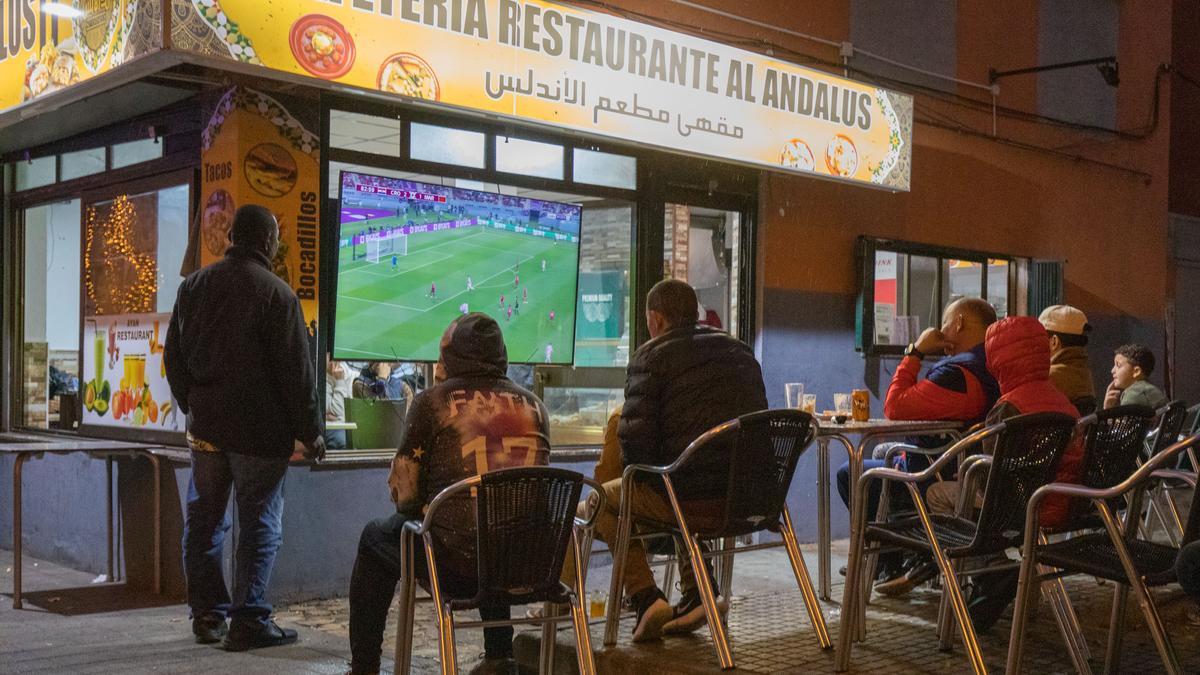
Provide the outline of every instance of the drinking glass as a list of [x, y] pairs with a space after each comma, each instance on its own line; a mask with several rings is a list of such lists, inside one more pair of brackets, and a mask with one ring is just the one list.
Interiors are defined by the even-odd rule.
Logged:
[[807, 413], [814, 416], [816, 413], [816, 394], [804, 394], [802, 398], [802, 410]]
[[852, 411], [851, 394], [847, 393], [834, 393], [834, 405], [836, 414], [841, 415], [850, 415]]
[[802, 398], [804, 394], [804, 384], [800, 383], [785, 383], [786, 407], [794, 409], [800, 408]]

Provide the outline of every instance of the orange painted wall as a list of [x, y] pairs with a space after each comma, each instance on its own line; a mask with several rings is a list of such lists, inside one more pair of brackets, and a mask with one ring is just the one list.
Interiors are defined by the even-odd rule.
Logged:
[[[1167, 187], [1169, 147], [1169, 92], [1164, 85], [1158, 124], [1146, 138], [1123, 140], [1112, 134], [1084, 132], [1003, 117], [998, 122], [1000, 136], [1054, 150], [1055, 155], [917, 122], [914, 139], [912, 192], [894, 194], [765, 172], [762, 177], [762, 283], [766, 288], [837, 294], [857, 292], [853, 242], [859, 234], [1066, 260], [1067, 300], [1088, 311], [1163, 321], [1167, 295]], [[1011, 3], [959, 2], [957, 12], [958, 78], [986, 82], [988, 67], [1015, 68], [1038, 63], [1038, 0], [1016, 0]], [[1134, 7], [1121, 3], [1119, 47], [1121, 82], [1117, 95], [1119, 125], [1125, 130], [1148, 125], [1158, 65], [1171, 61], [1171, 0], [1148, 0]], [[742, 2], [707, 0], [704, 5], [832, 40], [849, 39], [849, 2]], [[823, 58], [837, 57], [833, 50], [793, 36], [702, 12], [668, 0], [651, 2], [627, 0], [608, 4], [686, 23], [700, 33], [713, 30], [769, 40]], [[987, 110], [970, 110], [924, 95], [917, 95], [917, 120], [946, 116], [982, 134], [990, 134], [993, 120]], [[1003, 81], [1000, 105], [1028, 112], [1036, 111], [1036, 77], [1026, 76]], [[986, 100], [988, 95], [959, 87], [959, 92]], [[1109, 167], [1072, 158], [1076, 155], [1114, 165]]]

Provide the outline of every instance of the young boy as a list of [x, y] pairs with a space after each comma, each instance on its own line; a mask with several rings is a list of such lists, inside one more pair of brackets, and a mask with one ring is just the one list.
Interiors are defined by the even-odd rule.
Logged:
[[1111, 372], [1113, 379], [1107, 388], [1104, 401], [1104, 409], [1122, 405], [1139, 404], [1158, 409], [1169, 401], [1166, 396], [1159, 388], [1147, 381], [1155, 366], [1155, 359], [1153, 354], [1147, 347], [1134, 343], [1120, 346], [1114, 354], [1114, 364]]

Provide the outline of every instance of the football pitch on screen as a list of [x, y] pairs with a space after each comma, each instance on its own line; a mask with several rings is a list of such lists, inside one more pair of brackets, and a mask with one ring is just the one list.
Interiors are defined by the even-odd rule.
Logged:
[[[367, 260], [365, 245], [340, 249], [336, 311], [335, 357], [344, 359], [437, 360], [441, 334], [466, 303], [469, 312], [484, 312], [496, 319], [504, 332], [510, 362], [546, 362], [546, 345], [551, 344], [553, 362], [566, 362], [571, 358], [574, 335], [578, 244], [474, 226], [462, 229], [408, 235], [407, 255], [380, 252], [378, 263]], [[341, 237], [347, 239], [368, 226], [387, 227], [401, 224], [397, 218], [381, 218], [342, 228]], [[468, 291], [468, 276], [475, 289]], [[500, 304], [501, 294], [506, 299], [503, 309]], [[506, 309], [515, 308], [510, 319]]]

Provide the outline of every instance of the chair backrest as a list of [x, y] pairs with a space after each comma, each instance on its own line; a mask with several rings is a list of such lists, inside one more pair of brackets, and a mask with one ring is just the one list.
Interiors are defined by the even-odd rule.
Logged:
[[482, 475], [476, 491], [478, 592], [473, 603], [489, 601], [510, 605], [547, 601], [562, 601], [561, 571], [571, 538], [575, 515], [585, 478], [577, 472], [551, 467], [520, 467], [489, 472]]
[[1182, 434], [1184, 436], [1190, 436], [1200, 432], [1200, 403], [1187, 408]]
[[[1086, 487], [1100, 489], [1111, 488], [1128, 478], [1137, 468], [1137, 461], [1143, 451], [1146, 435], [1154, 421], [1155, 411], [1148, 406], [1136, 405], [1126, 405], [1099, 411], [1095, 416], [1095, 420], [1086, 427], [1083, 439], [1084, 451], [1078, 483]], [[1072, 500], [1069, 521], [1093, 513], [1090, 502], [1086, 500]]]
[[1149, 451], [1150, 456], [1154, 456], [1164, 449], [1178, 442], [1187, 414], [1186, 402], [1179, 400], [1175, 400], [1164, 406], [1160, 415], [1158, 427], [1147, 441], [1146, 445]]
[[1005, 427], [995, 438], [993, 457], [974, 539], [965, 549], [972, 555], [1004, 550], [1023, 531], [1027, 504], [1036, 489], [1052, 481], [1061, 458], [1073, 439], [1076, 420], [1067, 414], [1047, 412], [1021, 415], [1004, 420]]
[[744, 415], [715, 435], [697, 440], [702, 443], [725, 444], [728, 449], [728, 478], [723, 522], [714, 528], [712, 524], [697, 522], [694, 530], [708, 536], [735, 536], [774, 527], [779, 521], [799, 458], [815, 438], [817, 427], [811, 415], [795, 408], [761, 411]]

